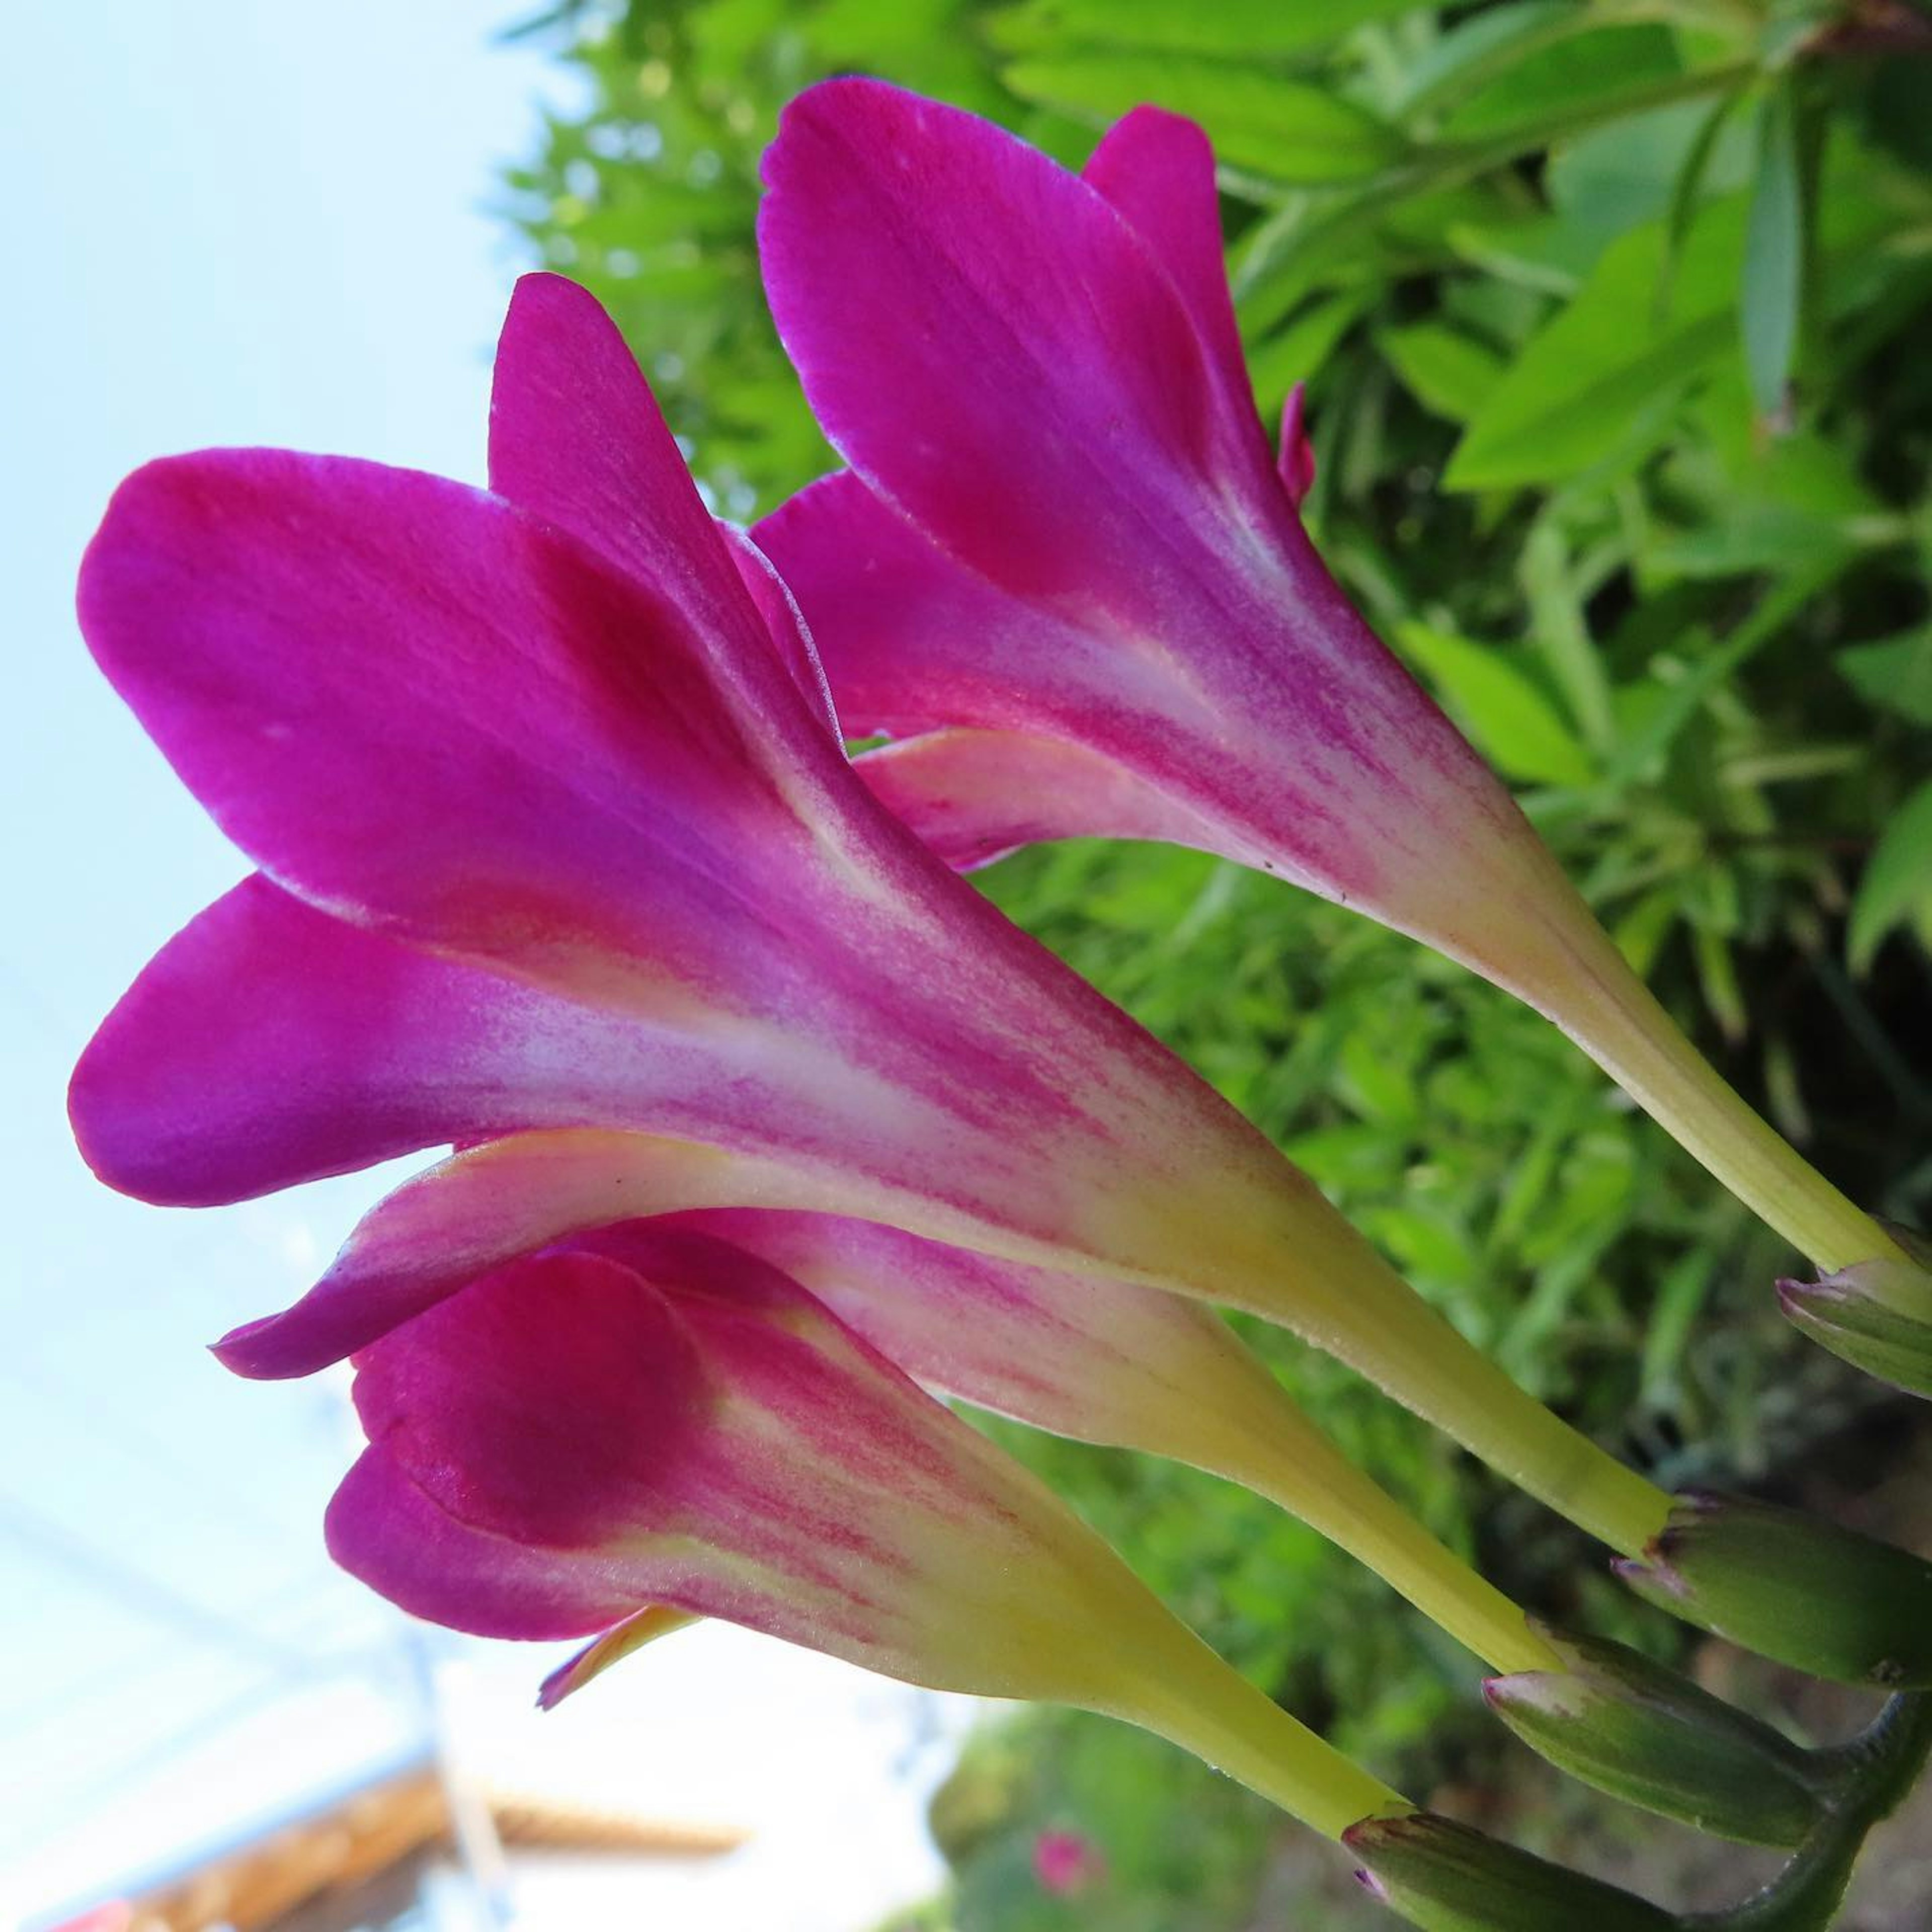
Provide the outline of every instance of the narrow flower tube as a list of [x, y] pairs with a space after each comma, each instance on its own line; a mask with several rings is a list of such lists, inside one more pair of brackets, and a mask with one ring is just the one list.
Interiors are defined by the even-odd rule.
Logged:
[[716, 1242], [654, 1253], [648, 1274], [588, 1250], [526, 1258], [477, 1279], [358, 1355], [353, 1394], [368, 1443], [328, 1510], [329, 1547], [344, 1566], [413, 1614], [485, 1636], [546, 1639], [606, 1631], [604, 1644], [626, 1649], [679, 1614], [718, 1616], [914, 1682], [982, 1694], [1064, 1702], [1141, 1724], [1204, 1756], [1331, 1838], [1361, 1820], [1412, 1809], [1239, 1677], [1174, 1618], [1104, 1545], [1013, 1462], [920, 1389], [786, 1276], [746, 1252]]
[[208, 452], [151, 464], [122, 486], [82, 566], [80, 616], [95, 657], [190, 788], [260, 869], [170, 942], [104, 1024], [75, 1072], [70, 1105], [82, 1151], [104, 1180], [148, 1199], [186, 1205], [236, 1200], [437, 1145], [460, 1149], [378, 1206], [309, 1296], [226, 1340], [223, 1358], [247, 1374], [299, 1375], [361, 1348], [488, 1268], [589, 1227], [679, 1208], [763, 1205], [854, 1215], [1017, 1262], [1136, 1282], [1254, 1310], [1331, 1352], [1616, 1548], [1639, 1550], [1668, 1512], [1662, 1495], [1527, 1397], [1408, 1289], [1298, 1170], [1187, 1069], [954, 875], [854, 778], [792, 603], [760, 560], [713, 524], [616, 331], [584, 291], [542, 276], [520, 284], [500, 350], [492, 419], [492, 493], [370, 464], [263, 450]]
[[773, 316], [822, 428], [850, 467], [810, 487], [754, 532], [801, 604], [848, 729], [894, 740], [857, 762], [881, 798], [958, 863], [975, 864], [1020, 843], [1078, 834], [1162, 838], [1214, 851], [1353, 907], [1468, 965], [1547, 1015], [1768, 1223], [1828, 1269], [1898, 1253], [1891, 1239], [1757, 1119], [1698, 1055], [1628, 966], [1501, 784], [1353, 609], [1315, 551], [1298, 514], [1306, 464], [1292, 424], [1278, 466], [1254, 411], [1223, 269], [1212, 152], [1193, 124], [1144, 106], [1113, 128], [1078, 177], [980, 118], [872, 81], [833, 80], [793, 101], [765, 160], [760, 251]]
[[649, 1274], [655, 1264], [700, 1274], [710, 1257], [729, 1268], [731, 1252], [753, 1254], [783, 1271], [921, 1385], [1063, 1436], [1166, 1456], [1239, 1483], [1279, 1504], [1363, 1562], [1497, 1671], [1547, 1673], [1566, 1668], [1561, 1654], [1529, 1628], [1524, 1614], [1340, 1454], [1219, 1317], [1198, 1304], [1156, 1290], [1006, 1262], [923, 1240], [894, 1228], [837, 1216], [766, 1210], [720, 1210], [631, 1221], [572, 1238], [570, 1250], [604, 1255]]

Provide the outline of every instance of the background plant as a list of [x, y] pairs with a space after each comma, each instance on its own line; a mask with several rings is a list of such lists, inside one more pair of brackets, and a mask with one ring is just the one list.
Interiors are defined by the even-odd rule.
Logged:
[[[1264, 412], [1305, 380], [1318, 466], [1306, 514], [1346, 586], [1517, 791], [1628, 953], [1728, 1076], [1862, 1204], [1922, 1226], [1932, 1186], [1932, 1039], [1924, 1025], [1932, 930], [1932, 363], [1922, 352], [1932, 290], [1932, 18], [1901, 0], [1527, 0], [1438, 9], [1400, 0], [640, 0], [565, 5], [530, 22], [588, 81], [590, 104], [509, 178], [509, 212], [542, 260], [588, 284], [623, 323], [719, 508], [747, 520], [831, 464], [764, 311], [753, 240], [757, 160], [784, 99], [829, 71], [875, 72], [992, 116], [1076, 166], [1107, 119], [1144, 99], [1194, 116], [1216, 140], [1238, 310]], [[1875, 1425], [1882, 1394], [1786, 1330], [1768, 1292], [1784, 1256], [1541, 1022], [1466, 974], [1348, 914], [1192, 854], [1076, 844], [1010, 860], [984, 880], [998, 902], [1190, 1059], [1280, 1142], [1430, 1295], [1537, 1393], [1671, 1484], [1786, 1479], [1825, 1439]], [[1408, 1784], [1468, 1766], [1472, 1672], [1373, 1582], [1249, 1496], [1195, 1474], [994, 1426], [1222, 1649]], [[959, 1923], [1020, 1925], [1016, 1845], [1076, 1802], [1102, 1838], [1146, 1848], [1136, 1898], [1191, 1901], [1192, 1924], [1238, 1924], [1266, 1831], [1251, 1814], [1196, 1838], [1221, 1849], [1166, 1892], [1152, 1816], [1244, 1815], [1232, 1794], [1181, 1791], [1187, 1768], [1078, 1720], [1029, 1718], [1025, 1775], [964, 1769], [954, 1790], [1005, 1793], [998, 1820], [942, 1834], [960, 1865]], [[1546, 1612], [1663, 1647], [1678, 1639], [1602, 1581], [1588, 1552], [1337, 1370], [1264, 1333], [1256, 1338], [1341, 1442], [1512, 1592]]]

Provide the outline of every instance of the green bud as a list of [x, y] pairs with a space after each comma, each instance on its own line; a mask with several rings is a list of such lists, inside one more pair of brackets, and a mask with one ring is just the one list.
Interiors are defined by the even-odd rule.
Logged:
[[1893, 1229], [1908, 1258], [1888, 1258], [1861, 1263], [1808, 1283], [1786, 1279], [1777, 1285], [1780, 1303], [1788, 1318], [1811, 1339], [1866, 1372], [1912, 1394], [1932, 1398], [1932, 1253], [1922, 1238]]
[[1396, 1819], [1364, 1820], [1345, 1833], [1342, 1843], [1363, 1864], [1357, 1877], [1373, 1895], [1426, 1932], [1675, 1932], [1676, 1918], [1640, 1898], [1496, 1841], [1466, 1826], [1426, 1812]]
[[1618, 1561], [1612, 1567], [1640, 1596], [1687, 1621], [1762, 1654], [1828, 1680], [1889, 1688], [1932, 1687], [1932, 1565], [1906, 1552], [1800, 1514], [1742, 1499], [1697, 1495], [1678, 1497], [1670, 1520], [1638, 1560]]
[[1502, 1721], [1522, 1740], [1558, 1768], [1609, 1794], [1720, 1837], [1780, 1847], [1796, 1846], [1816, 1828], [1834, 1778], [1830, 1768], [1779, 1733], [1638, 1653], [1613, 1642], [1539, 1630], [1570, 1668], [1495, 1677], [1484, 1684], [1485, 1696]]

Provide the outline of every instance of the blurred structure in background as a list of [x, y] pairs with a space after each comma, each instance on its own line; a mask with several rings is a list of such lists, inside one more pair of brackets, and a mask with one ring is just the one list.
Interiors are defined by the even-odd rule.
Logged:
[[508, 1900], [520, 1871], [530, 1864], [592, 1859], [613, 1869], [633, 1860], [710, 1858], [736, 1849], [748, 1834], [726, 1827], [662, 1821], [580, 1806], [537, 1794], [484, 1792], [451, 1778], [427, 1758], [352, 1789], [296, 1817], [249, 1835], [117, 1900], [46, 1928], [47, 1932], [446, 1932], [509, 1923]]

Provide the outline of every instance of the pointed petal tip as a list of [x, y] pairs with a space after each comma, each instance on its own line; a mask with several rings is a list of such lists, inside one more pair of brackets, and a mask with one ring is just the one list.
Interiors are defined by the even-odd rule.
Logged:
[[539, 1685], [536, 1708], [549, 1712], [614, 1664], [642, 1647], [700, 1620], [696, 1614], [664, 1604], [651, 1604], [601, 1634], [550, 1672]]
[[272, 1339], [280, 1317], [272, 1316], [256, 1318], [238, 1325], [206, 1346], [224, 1368], [242, 1378], [254, 1380], [284, 1379], [308, 1371], [283, 1366]]
[[1661, 1596], [1681, 1599], [1688, 1596], [1688, 1588], [1683, 1577], [1662, 1558], [1661, 1546], [1664, 1539], [1661, 1536], [1652, 1546], [1651, 1560], [1621, 1558], [1612, 1560], [1610, 1567], [1613, 1574], [1638, 1593], [1654, 1600]]
[[555, 1708], [583, 1682], [576, 1673], [584, 1653], [580, 1652], [546, 1675], [540, 1683], [535, 1702], [536, 1709], [547, 1712]]
[[1291, 388], [1285, 403], [1280, 439], [1277, 472], [1284, 490], [1293, 507], [1298, 510], [1316, 481], [1316, 464], [1313, 447], [1305, 427], [1306, 383], [1298, 380]]

